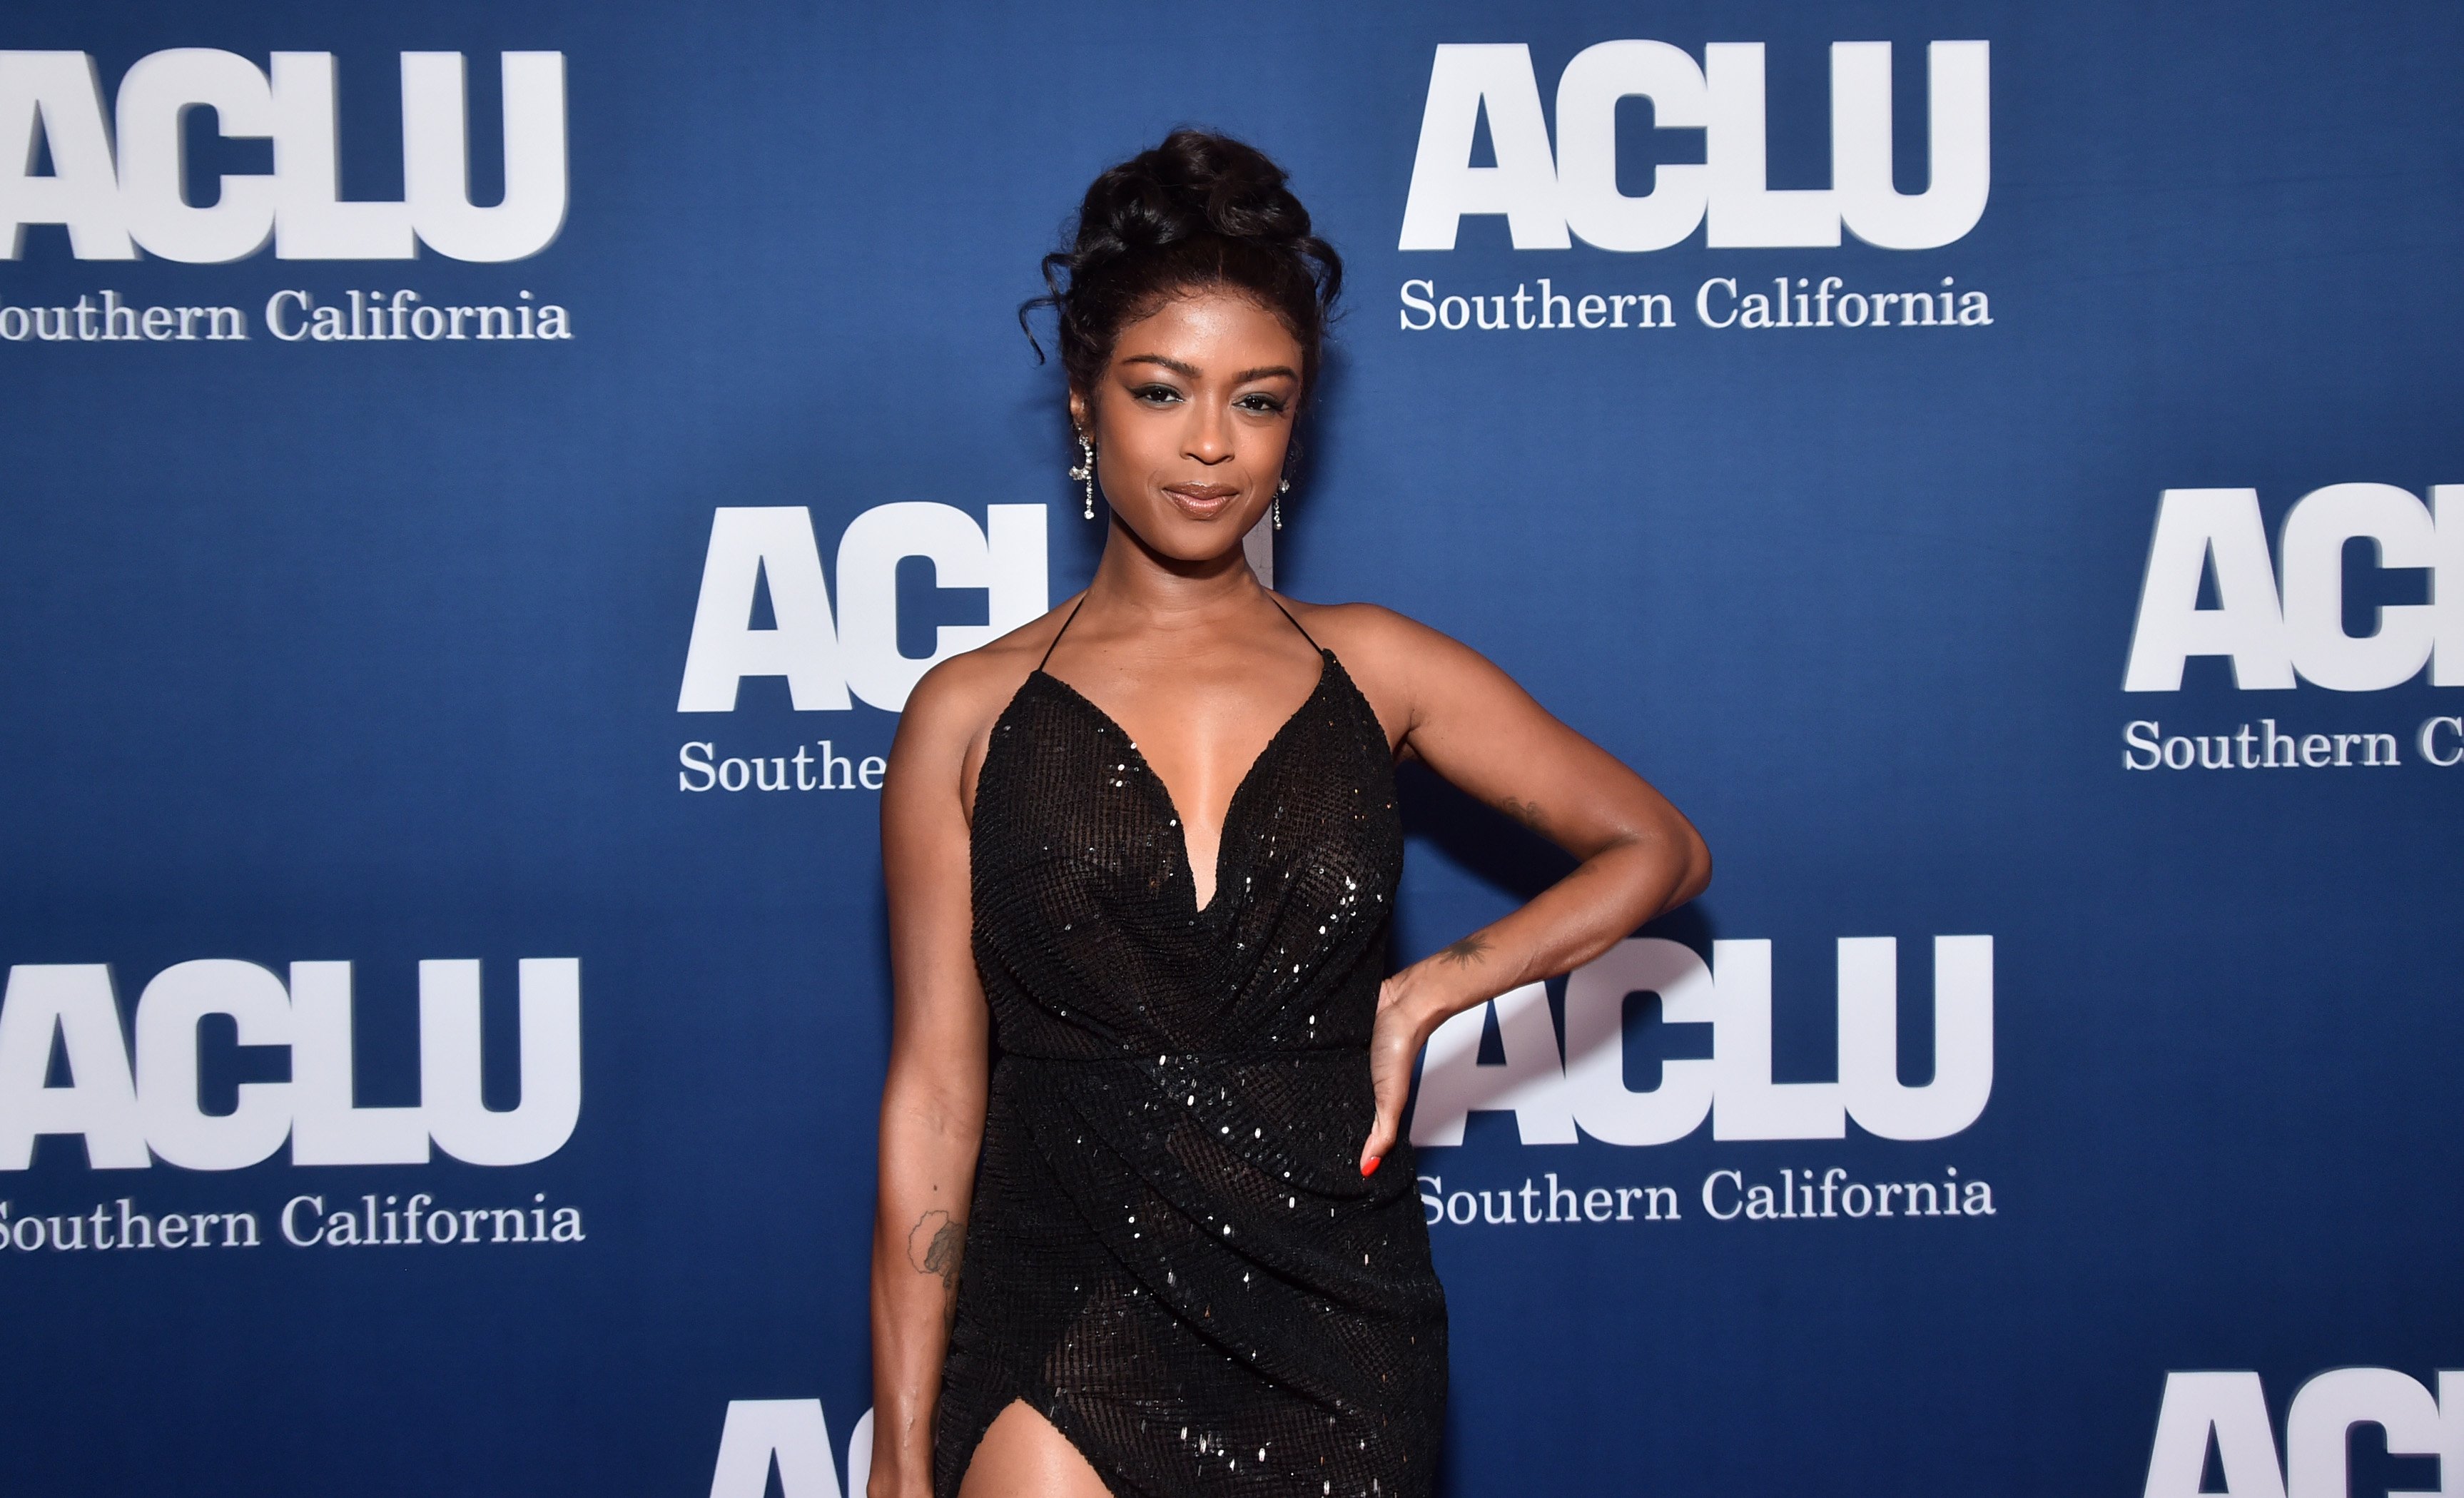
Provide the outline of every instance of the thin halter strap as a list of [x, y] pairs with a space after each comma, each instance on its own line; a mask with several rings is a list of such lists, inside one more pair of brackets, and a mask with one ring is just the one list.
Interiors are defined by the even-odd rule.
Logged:
[[[1053, 638], [1036, 668], [1039, 672], [1047, 668], [1050, 656], [1085, 604], [1087, 596], [1083, 594]], [[1268, 592], [1267, 599], [1293, 626], [1313, 648], [1323, 652], [1324, 649], [1272, 594]]]
[[1084, 606], [1086, 596], [1083, 592], [1079, 600], [1048, 646], [1037, 668], [1038, 672], [1044, 671], [1060, 640]]
[[1269, 592], [1266, 596], [1274, 605], [1314, 649], [1318, 650], [1323, 653], [1324, 648], [1318, 644], [1280, 602]]

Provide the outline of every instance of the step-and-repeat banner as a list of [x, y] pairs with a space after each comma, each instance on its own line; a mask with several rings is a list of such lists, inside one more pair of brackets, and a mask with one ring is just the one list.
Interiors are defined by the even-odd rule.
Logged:
[[[1410, 1131], [1455, 1333], [1444, 1493], [1720, 1492], [2342, 1495], [2464, 1485], [2459, 811], [2464, 809], [2463, 14], [2451, 5], [1600, 4], [1142, 7], [121, 4], [0, 15], [0, 1388], [8, 1487], [46, 1494], [843, 1494], [869, 1461], [866, 1272], [888, 1003], [876, 823], [887, 750], [916, 676], [1080, 587], [1103, 533], [1078, 518], [1058, 372], [1035, 362], [1014, 316], [1090, 175], [1190, 121], [1273, 152], [1351, 265], [1349, 306], [1273, 562], [1297, 596], [1383, 603], [1468, 641], [1672, 795], [1716, 850], [1715, 888], [1582, 970], [1460, 1017], [1431, 1044]], [[1406, 777], [1411, 842], [1397, 960], [1429, 952], [1547, 885], [1566, 860], [1439, 782]]]

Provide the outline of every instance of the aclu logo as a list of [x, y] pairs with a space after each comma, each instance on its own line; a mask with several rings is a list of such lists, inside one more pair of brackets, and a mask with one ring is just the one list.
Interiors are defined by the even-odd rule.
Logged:
[[[1929, 172], [1924, 191], [1901, 192], [1893, 167], [1892, 48], [1888, 42], [1837, 42], [1830, 47], [1832, 184], [1828, 188], [1772, 189], [1767, 186], [1765, 50], [1761, 43], [1708, 43], [1700, 63], [1677, 46], [1650, 40], [1615, 40], [1587, 47], [1568, 63], [1556, 86], [1554, 151], [1527, 44], [1441, 45], [1436, 49], [1398, 249], [1452, 251], [1463, 215], [1503, 214], [1515, 250], [1568, 249], [1573, 237], [1613, 252], [1647, 252], [1678, 245], [1703, 225], [1709, 248], [1837, 246], [1843, 228], [1869, 245], [1897, 250], [1930, 250], [1960, 240], [1981, 218], [1990, 190], [1990, 48], [1986, 41], [1934, 41], [1927, 48]], [[1704, 130], [1704, 161], [1657, 165], [1650, 191], [1628, 195], [1619, 185], [1617, 117], [1621, 99], [1649, 99], [1658, 128]], [[1485, 114], [1495, 165], [1473, 165], [1474, 136]]]
[[[1894, 1140], [1932, 1140], [1958, 1134], [1981, 1116], [1992, 1086], [1992, 937], [1947, 935], [1934, 938], [1934, 1069], [1924, 1086], [1904, 1086], [1898, 1071], [1898, 942], [1892, 937], [1844, 937], [1837, 942], [1837, 1081], [1778, 1084], [1772, 1080], [1771, 943], [1767, 940], [1717, 940], [1709, 962], [1683, 944], [1657, 938], [1630, 938], [1567, 978], [1562, 1052], [1543, 984], [1528, 984], [1444, 1022], [1426, 1046], [1411, 1135], [1416, 1146], [1460, 1146], [1469, 1112], [1511, 1112], [1523, 1145], [1573, 1144], [1582, 1136], [1627, 1147], [1665, 1144], [1690, 1135], [1708, 1115], [1717, 1140], [1837, 1139], [1850, 1117], [1871, 1135]], [[1656, 995], [1666, 1023], [1711, 1025], [1711, 1057], [1662, 1060], [1657, 1087], [1638, 1091], [1626, 1084], [1623, 1017], [1629, 997]], [[1492, 1016], [1502, 1046], [1500, 1062], [1481, 1064], [1482, 1037]]]
[[[272, 242], [277, 259], [391, 260], [414, 258], [420, 245], [457, 261], [502, 262], [536, 254], [558, 237], [568, 208], [564, 55], [553, 51], [502, 54], [502, 201], [485, 208], [471, 201], [464, 60], [460, 53], [407, 52], [400, 55], [404, 198], [398, 202], [343, 200], [340, 194], [336, 60], [329, 53], [275, 52], [267, 71], [232, 52], [186, 47], [151, 54], [128, 68], [108, 115], [92, 56], [72, 51], [0, 51], [0, 258], [17, 258], [28, 225], [64, 225], [76, 259], [131, 260], [142, 251], [168, 261], [220, 263], [247, 258]], [[209, 108], [223, 139], [271, 141], [271, 174], [226, 174], [213, 184], [192, 184], [185, 145], [189, 111]]]
[[[841, 535], [835, 556], [836, 609], [824, 573], [810, 512], [806, 507], [721, 507], [714, 515], [677, 704], [679, 713], [732, 713], [745, 677], [784, 676], [794, 709], [799, 712], [849, 710], [851, 696], [882, 711], [900, 712], [916, 681], [935, 664], [1030, 622], [1049, 608], [1045, 505], [991, 504], [980, 526], [963, 511], [938, 503], [899, 501], [858, 514]], [[983, 625], [939, 625], [930, 655], [907, 657], [899, 650], [898, 569], [908, 557], [930, 560], [938, 588], [984, 590], [988, 622]], [[719, 779], [713, 744], [696, 740], [679, 753], [687, 777], [707, 769], [708, 779], [684, 789], [742, 789]], [[825, 750], [820, 774], [805, 773], [803, 788], [837, 788]], [[756, 605], [766, 596], [771, 623], [755, 625]], [[782, 766], [775, 789], [792, 785]]]
[[[2220, 1493], [2235, 1498], [2345, 1498], [2352, 1490], [2348, 1458], [2348, 1436], [2355, 1425], [2378, 1425], [2390, 1456], [2438, 1458], [2441, 1465], [2441, 1491], [2454, 1491], [2464, 1474], [2464, 1372], [2440, 1371], [2437, 1396], [2406, 1373], [2376, 1367], [2343, 1367], [2318, 1374], [2299, 1388], [2288, 1412], [2281, 1463], [2258, 1374], [2252, 1372], [2172, 1372], [2167, 1375], [2143, 1498], [2191, 1498]], [[2203, 1481], [2211, 1450], [2221, 1470], [2222, 1487], [2208, 1487]]]
[[[2178, 693], [2189, 658], [2224, 657], [2240, 691], [2292, 691], [2299, 682], [2349, 694], [2387, 691], [2427, 674], [2433, 687], [2464, 686], [2464, 485], [2432, 486], [2427, 505], [2408, 490], [2386, 484], [2343, 482], [2306, 494], [2286, 513], [2272, 555], [2255, 489], [2176, 489], [2162, 493], [2123, 683], [2128, 694]], [[2204, 724], [2187, 734], [2156, 717], [2124, 724], [2123, 764], [2132, 771], [2315, 770], [2394, 768], [2406, 762], [2398, 733], [2384, 725], [2339, 732], [2268, 717], [2236, 725]], [[2427, 575], [2424, 601], [2354, 607], [2347, 597], [2348, 555], [2364, 541], [2377, 572]], [[2411, 726], [2412, 751], [2421, 762], [2442, 769], [2464, 765], [2464, 716], [2439, 714]]]
[[[2341, 693], [2375, 692], [2404, 684], [2429, 666], [2433, 686], [2464, 686], [2464, 485], [2434, 486], [2428, 506], [2405, 489], [2373, 482], [2321, 487], [2299, 500], [2284, 517], [2276, 557], [2272, 558], [2255, 489], [2182, 489], [2163, 492], [2123, 687], [2128, 693], [2178, 692], [2188, 658], [2227, 656], [2239, 690], [2292, 690], [2299, 679]], [[2426, 570], [2431, 579], [2428, 602], [2378, 606], [2374, 628], [2359, 635], [2346, 632], [2345, 554], [2352, 540], [2368, 540], [2381, 570]], [[2200, 606], [2202, 584], [2211, 579], [2215, 603]]]
[[822, 1402], [814, 1399], [740, 1399], [729, 1401], [709, 1498], [765, 1498], [774, 1491], [781, 1498], [861, 1498], [867, 1489], [871, 1463], [874, 1412], [869, 1408], [855, 1421], [846, 1450], [846, 1484], [842, 1490]]
[[[124, 1042], [109, 969], [101, 964], [22, 964], [11, 967], [0, 1004], [0, 1171], [26, 1170], [38, 1135], [80, 1135], [92, 1169], [146, 1169], [154, 1159], [199, 1172], [238, 1170], [270, 1158], [288, 1139], [294, 1165], [418, 1164], [429, 1161], [430, 1144], [467, 1164], [514, 1167], [542, 1159], [564, 1145], [578, 1122], [582, 1093], [579, 959], [523, 958], [518, 964], [519, 1103], [508, 1111], [488, 1108], [482, 1093], [481, 963], [462, 958], [419, 963], [420, 1102], [416, 1106], [363, 1107], [355, 1104], [351, 963], [341, 961], [292, 962], [288, 980], [257, 963], [221, 958], [178, 962], [148, 981], [136, 1005], [134, 1056]], [[209, 1112], [200, 1096], [199, 1024], [208, 1015], [228, 1017], [240, 1046], [287, 1047], [291, 1080], [240, 1082], [231, 1111]], [[55, 1050], [66, 1062], [66, 1081], [51, 1080]]]

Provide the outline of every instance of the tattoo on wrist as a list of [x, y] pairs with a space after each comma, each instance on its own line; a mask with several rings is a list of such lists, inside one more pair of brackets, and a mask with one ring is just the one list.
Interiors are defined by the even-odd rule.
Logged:
[[1442, 949], [1440, 956], [1460, 967], [1466, 967], [1481, 959], [1490, 948], [1491, 942], [1482, 935], [1474, 933]]
[[965, 1225], [946, 1211], [937, 1208], [921, 1215], [908, 1236], [908, 1257], [918, 1273], [940, 1275], [947, 1290], [955, 1290], [963, 1256]]

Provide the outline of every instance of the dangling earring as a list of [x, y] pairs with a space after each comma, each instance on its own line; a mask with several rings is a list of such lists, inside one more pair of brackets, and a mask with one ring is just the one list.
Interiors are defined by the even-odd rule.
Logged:
[[1280, 508], [1280, 501], [1282, 495], [1288, 492], [1291, 486], [1288, 476], [1280, 479], [1275, 496], [1270, 502], [1270, 515], [1272, 528], [1279, 531], [1283, 528]]
[[1082, 463], [1067, 471], [1069, 478], [1083, 482], [1085, 486], [1085, 503], [1083, 518], [1088, 520], [1094, 519], [1093, 491], [1094, 451], [1086, 437], [1082, 433], [1077, 439], [1083, 454]]

